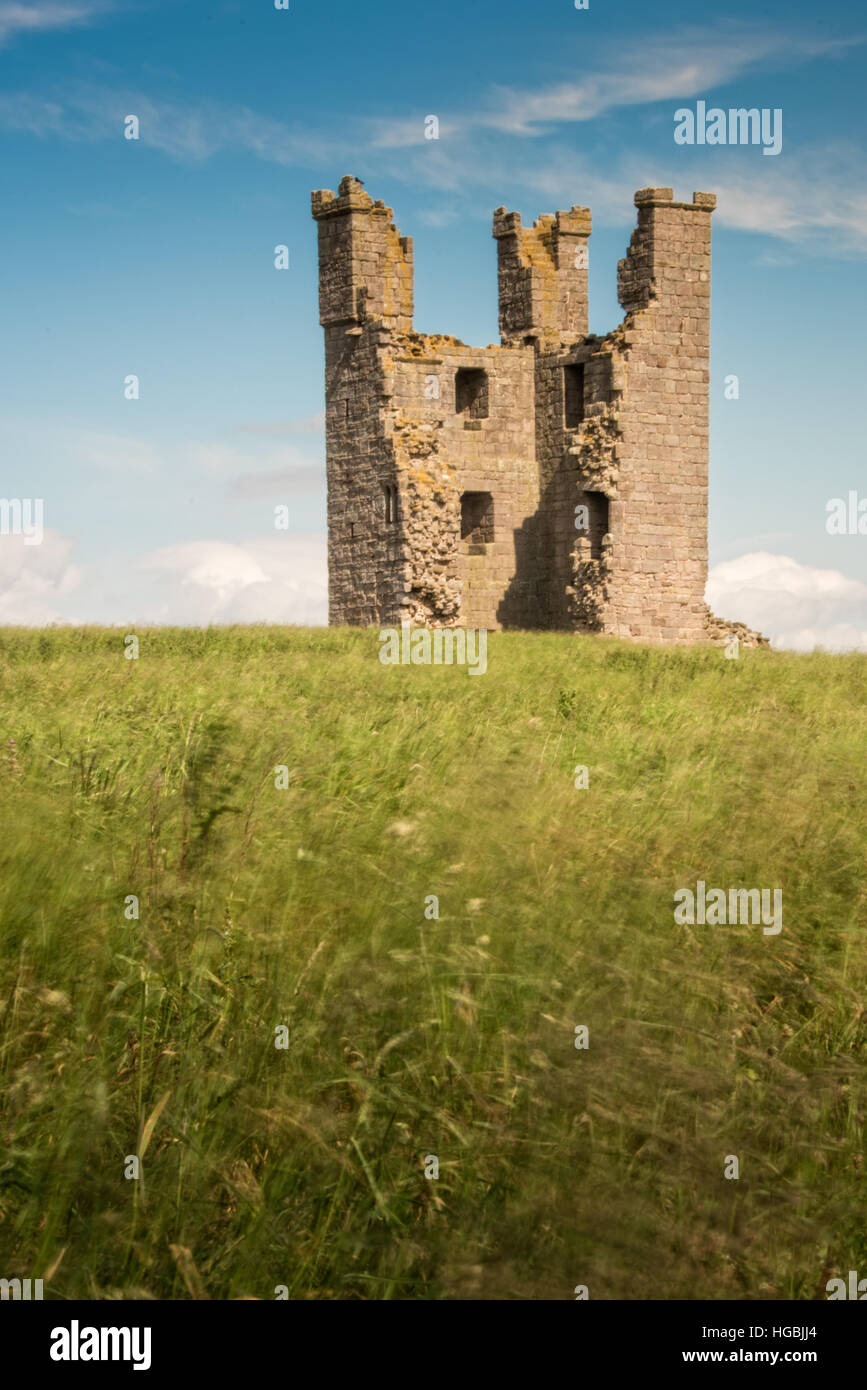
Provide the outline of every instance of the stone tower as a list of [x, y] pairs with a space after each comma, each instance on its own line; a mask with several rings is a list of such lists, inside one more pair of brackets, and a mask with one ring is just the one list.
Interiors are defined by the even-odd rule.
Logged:
[[449, 336], [414, 332], [412, 242], [396, 230], [391, 209], [371, 199], [357, 179], [343, 178], [338, 192], [313, 192], [312, 209], [319, 233], [320, 317], [325, 332], [330, 618], [332, 624], [547, 628], [602, 632], [654, 642], [699, 642], [708, 638], [706, 606], [710, 260], [712, 194], [696, 193], [690, 203], [674, 202], [671, 188], [647, 188], [634, 195], [639, 219], [617, 277], [624, 322], [604, 338], [588, 334], [588, 247], [592, 214], [582, 206], [544, 216], [525, 229], [519, 214], [497, 209], [492, 227], [498, 250], [500, 345], [474, 349]]

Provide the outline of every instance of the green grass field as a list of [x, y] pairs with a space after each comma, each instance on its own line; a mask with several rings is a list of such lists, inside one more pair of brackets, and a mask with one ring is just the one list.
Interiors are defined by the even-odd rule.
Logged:
[[[867, 1268], [865, 1152], [867, 993], [867, 657], [746, 652], [728, 661], [718, 649], [660, 650], [555, 634], [491, 635], [484, 677], [456, 668], [381, 666], [375, 631], [231, 628], [139, 631], [140, 658], [127, 661], [120, 629], [0, 630], [2, 825], [0, 888], [0, 1277], [45, 1277], [45, 1298], [267, 1298], [383, 1299], [572, 1299], [577, 1284], [604, 1298], [822, 1298], [830, 1274]], [[673, 893], [702, 879], [712, 886], [783, 888], [783, 927], [675, 925]], [[575, 1049], [575, 1025], [589, 1027], [589, 1048]], [[727, 1154], [739, 1157], [739, 1179], [724, 1177]], [[140, 1155], [141, 1178], [127, 1179], [128, 1155]], [[575, 789], [576, 765], [589, 768], [589, 788]], [[439, 1178], [425, 1177], [427, 1155], [438, 1157]]]

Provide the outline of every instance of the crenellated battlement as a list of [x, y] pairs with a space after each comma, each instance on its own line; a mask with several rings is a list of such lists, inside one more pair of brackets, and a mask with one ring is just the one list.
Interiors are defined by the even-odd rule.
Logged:
[[646, 188], [636, 192], [634, 199], [638, 212], [638, 224], [632, 235], [626, 257], [618, 263], [618, 297], [621, 305], [628, 313], [643, 310], [661, 293], [664, 284], [684, 279], [683, 270], [694, 272], [700, 283], [706, 283], [709, 296], [710, 254], [710, 216], [716, 205], [716, 196], [708, 193], [694, 193], [692, 202], [674, 202], [672, 188]]
[[311, 194], [312, 215], [319, 227], [320, 299], [320, 321], [323, 326], [338, 324], [361, 324], [378, 317], [401, 332], [412, 329], [413, 309], [413, 244], [411, 238], [402, 236], [395, 225], [393, 211], [380, 200], [374, 201], [358, 179], [348, 176], [341, 180], [337, 196], [330, 190], [318, 190]]
[[549, 342], [586, 335], [588, 323], [588, 240], [593, 226], [589, 208], [574, 206], [571, 210], [541, 215], [530, 228], [523, 228], [520, 214], [498, 207], [493, 216], [493, 235], [498, 244], [499, 311], [501, 336], [504, 343], [531, 340]]

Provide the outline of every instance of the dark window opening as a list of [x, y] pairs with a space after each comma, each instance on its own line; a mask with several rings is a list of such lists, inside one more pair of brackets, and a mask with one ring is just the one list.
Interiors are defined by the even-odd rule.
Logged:
[[399, 509], [398, 490], [396, 485], [392, 484], [384, 486], [384, 501], [385, 521], [387, 525], [396, 524], [399, 520]]
[[457, 370], [455, 388], [457, 413], [465, 415], [469, 419], [477, 420], [487, 418], [489, 413], [488, 398], [488, 373], [482, 369], [467, 369]]
[[574, 429], [580, 427], [584, 419], [584, 364], [572, 364], [564, 367], [564, 421], [566, 429]]
[[492, 493], [486, 492], [466, 492], [461, 495], [461, 540], [465, 542], [471, 551], [494, 542], [494, 510]]
[[588, 535], [591, 545], [591, 559], [597, 560], [602, 558], [602, 540], [609, 530], [609, 500], [607, 496], [598, 492], [586, 492], [583, 497], [588, 508]]

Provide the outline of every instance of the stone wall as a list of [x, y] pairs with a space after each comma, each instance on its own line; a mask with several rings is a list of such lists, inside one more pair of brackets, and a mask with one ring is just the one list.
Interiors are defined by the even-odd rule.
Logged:
[[621, 330], [624, 389], [618, 408], [618, 501], [612, 533], [611, 571], [605, 630], [617, 635], [664, 642], [705, 640], [704, 592], [707, 574], [707, 524], [709, 393], [711, 213], [716, 201], [712, 194], [695, 194], [692, 203], [674, 203], [671, 189], [644, 189], [635, 195], [639, 223], [618, 273], [619, 299], [628, 316]]
[[[475, 350], [449, 338], [414, 335], [396, 339], [391, 360], [392, 390], [389, 425], [395, 458], [405, 493], [410, 587], [405, 596], [406, 616], [414, 621], [477, 627], [532, 626], [539, 601], [539, 557], [525, 539], [522, 528], [539, 507], [539, 480], [535, 457], [533, 352], [530, 348], [511, 350], [495, 346]], [[462, 495], [489, 494], [494, 527], [492, 539], [462, 537]], [[486, 374], [485, 414], [475, 414], [470, 406], [458, 411], [457, 384], [459, 371]]]

